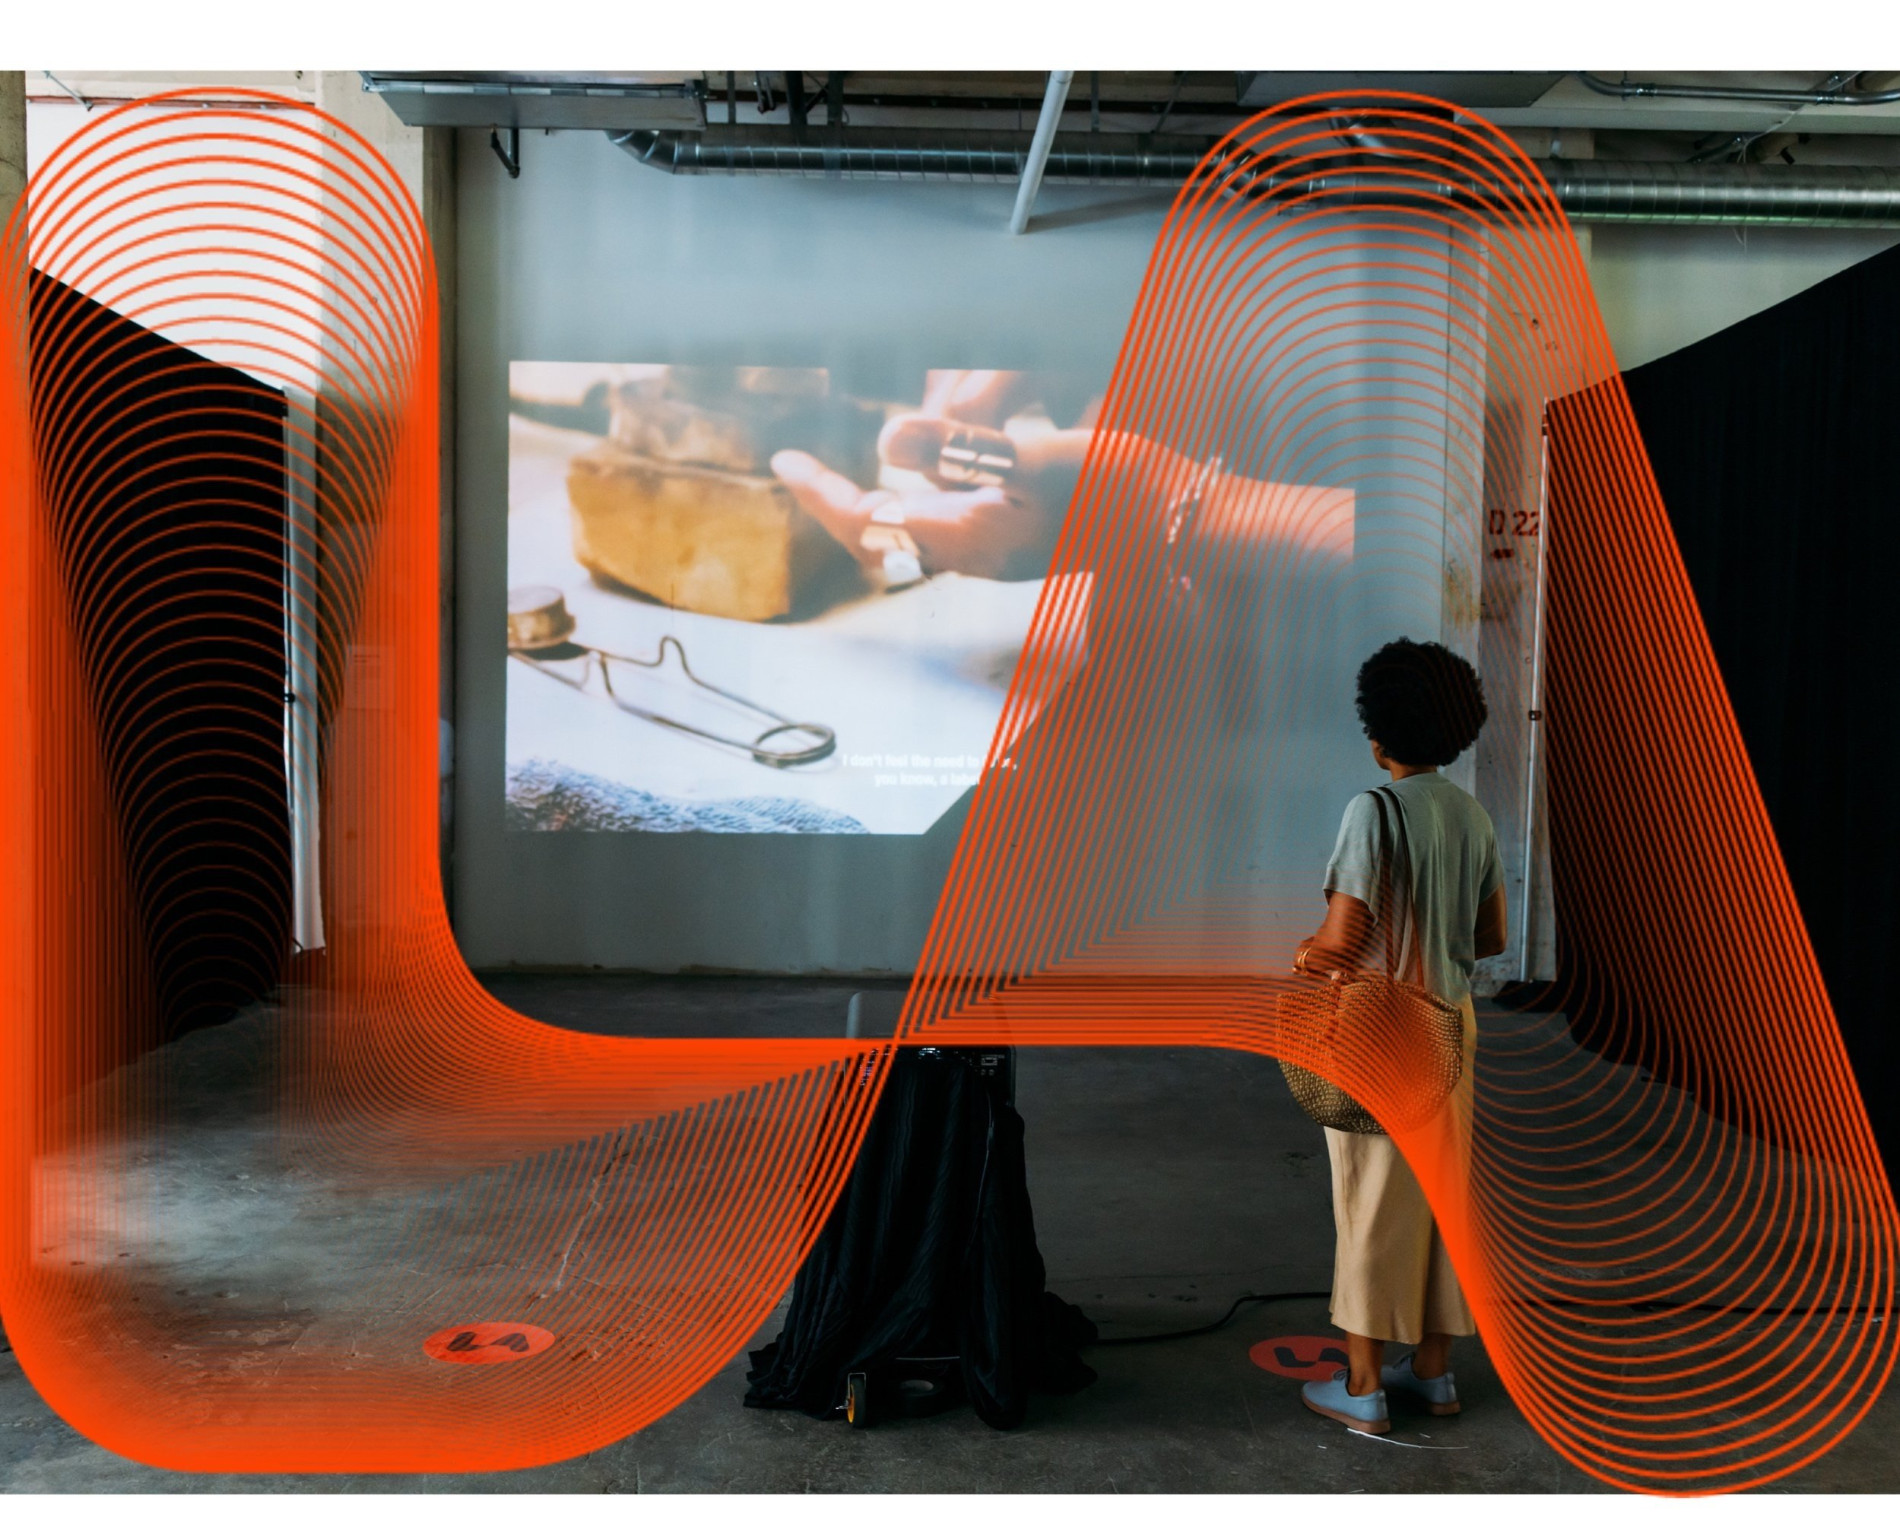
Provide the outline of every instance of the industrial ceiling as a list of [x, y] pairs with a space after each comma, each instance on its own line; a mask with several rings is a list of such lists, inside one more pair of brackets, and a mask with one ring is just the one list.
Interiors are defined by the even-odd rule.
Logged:
[[[1549, 154], [1550, 133], [1559, 132], [1597, 134], [1590, 155], [1658, 160], [1892, 162], [1875, 142], [1815, 145], [1817, 139], [1900, 137], [1900, 73], [1409, 72], [1076, 72], [1058, 129], [1211, 140], [1256, 110], [1309, 94], [1345, 90], [1399, 90], [1443, 99], [1522, 137], [1532, 154]], [[1028, 131], [1035, 125], [1048, 75], [1028, 72], [771, 72], [403, 73], [368, 71], [364, 83], [411, 125], [554, 129], [715, 130], [722, 127], [842, 130], [886, 127]]]
[[[1220, 136], [1262, 108], [1319, 93], [1397, 90], [1451, 103], [1458, 119], [1487, 120], [1507, 132], [1536, 160], [1573, 220], [1900, 226], [1900, 72], [1701, 72], [1593, 71], [1333, 72], [1246, 71], [909, 71], [362, 71], [360, 83], [412, 127], [481, 129], [509, 175], [522, 172], [521, 133], [540, 130], [603, 132], [643, 166], [676, 174], [804, 175], [837, 178], [1004, 181], [1021, 187], [1011, 229], [1022, 230], [1041, 180], [1177, 185]], [[32, 99], [72, 98], [91, 108], [185, 83], [184, 76], [69, 73], [33, 80]], [[314, 76], [196, 76], [205, 103], [249, 87], [309, 97]]]
[[[701, 73], [363, 73], [363, 82], [411, 126], [491, 128], [491, 146], [510, 176], [521, 173], [520, 132], [532, 128], [601, 130], [641, 164], [670, 173], [1011, 182], [1020, 186], [1011, 231], [1023, 231], [1042, 181], [1179, 184], [1220, 136], [1260, 109], [1316, 94], [1398, 90], [1450, 105], [1457, 119], [1484, 119], [1509, 132], [1543, 169], [1562, 206], [1577, 220], [1900, 226], [1900, 75], [1868, 73], [1636, 74], [1625, 72], [989, 72], [935, 73], [713, 71]], [[1352, 186], [1328, 182], [1328, 192], [1351, 194]]]

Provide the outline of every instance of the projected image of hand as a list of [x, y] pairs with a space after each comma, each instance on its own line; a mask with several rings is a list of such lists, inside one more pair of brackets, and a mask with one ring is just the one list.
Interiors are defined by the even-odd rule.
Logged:
[[[1208, 546], [1232, 534], [1253, 539], [1266, 533], [1327, 554], [1351, 554], [1351, 493], [1238, 478], [1132, 434], [1098, 437], [1094, 422], [1100, 399], [1089, 402], [1073, 426], [1057, 427], [1042, 407], [1033, 376], [1009, 370], [931, 371], [920, 409], [890, 419], [877, 441], [880, 462], [919, 480], [915, 490], [864, 489], [802, 450], [780, 450], [771, 460], [772, 469], [804, 509], [865, 565], [878, 566], [891, 540], [879, 527], [898, 527], [915, 546], [920, 569], [1004, 580], [1029, 579], [1043, 574], [1091, 445], [1102, 444], [1099, 470], [1106, 479], [1175, 480], [1206, 499], [1197, 532]], [[1166, 531], [1167, 501], [1152, 502], [1156, 531]]]
[[[1039, 391], [1047, 388], [1046, 380], [1039, 386], [1039, 377], [1029, 371], [986, 369], [934, 369], [927, 372], [922, 402], [917, 411], [920, 415], [952, 419], [981, 426], [998, 427], [1013, 414], [1035, 404], [1049, 404]], [[1099, 397], [1086, 408], [1089, 419], [1099, 404]]]
[[1031, 579], [1045, 571], [1066, 498], [1042, 491], [1032, 471], [1024, 470], [1010, 485], [900, 493], [886, 489], [866, 491], [802, 451], [785, 450], [772, 457], [772, 469], [803, 508], [864, 564], [876, 566], [885, 551], [867, 532], [877, 521], [896, 522], [914, 539], [922, 569], [928, 573], [948, 571], [1001, 580]]
[[882, 463], [923, 476], [922, 490], [865, 490], [799, 448], [784, 448], [771, 457], [771, 468], [802, 507], [865, 565], [881, 562], [886, 547], [870, 529], [875, 524], [898, 524], [916, 545], [922, 569], [931, 574], [951, 570], [992, 580], [1031, 580], [1044, 571], [1091, 437], [1090, 428], [1055, 428], [1046, 416], [1022, 415], [996, 426], [1004, 413], [1024, 398], [1025, 375], [1007, 371], [934, 371], [920, 410], [890, 420], [877, 443]]

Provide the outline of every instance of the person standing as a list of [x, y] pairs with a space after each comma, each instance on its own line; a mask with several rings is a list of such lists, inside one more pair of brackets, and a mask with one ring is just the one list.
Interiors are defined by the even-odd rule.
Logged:
[[[1401, 906], [1402, 965], [1415, 965], [1428, 991], [1464, 1009], [1464, 1073], [1440, 1121], [1454, 1128], [1459, 1156], [1468, 1122], [1475, 1023], [1469, 988], [1476, 961], [1505, 949], [1506, 913], [1501, 864], [1491, 821], [1478, 801], [1439, 772], [1474, 743], [1487, 716], [1481, 683], [1470, 663], [1438, 644], [1399, 639], [1374, 652], [1357, 673], [1357, 707], [1375, 762], [1391, 779], [1383, 788], [1400, 809], [1410, 862], [1410, 880], [1395, 882], [1391, 900]], [[1389, 1430], [1388, 1390], [1419, 1400], [1432, 1414], [1456, 1414], [1460, 1407], [1449, 1363], [1452, 1338], [1477, 1332], [1422, 1186], [1396, 1143], [1387, 1135], [1327, 1131], [1337, 1240], [1330, 1318], [1347, 1336], [1349, 1365], [1327, 1381], [1302, 1385], [1308, 1408], [1371, 1435]], [[1361, 967], [1385, 934], [1372, 906], [1382, 901], [1378, 800], [1368, 791], [1348, 804], [1324, 882], [1328, 910], [1320, 930], [1300, 945], [1295, 968], [1323, 972]], [[1383, 1365], [1387, 1341], [1417, 1348], [1390, 1367]]]

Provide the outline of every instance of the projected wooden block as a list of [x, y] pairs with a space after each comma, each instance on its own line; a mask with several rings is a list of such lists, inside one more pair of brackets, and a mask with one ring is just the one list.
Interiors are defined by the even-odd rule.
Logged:
[[575, 558], [590, 571], [683, 610], [756, 621], [790, 614], [801, 590], [846, 558], [820, 527], [799, 510], [775, 478], [676, 462], [660, 462], [607, 445], [574, 458], [568, 478]]
[[609, 442], [622, 451], [656, 461], [699, 465], [751, 475], [770, 475], [770, 457], [780, 449], [797, 448], [814, 454], [845, 475], [869, 484], [878, 469], [876, 441], [887, 411], [882, 404], [832, 393], [828, 372], [823, 369], [673, 366], [659, 375], [615, 385], [609, 399]]

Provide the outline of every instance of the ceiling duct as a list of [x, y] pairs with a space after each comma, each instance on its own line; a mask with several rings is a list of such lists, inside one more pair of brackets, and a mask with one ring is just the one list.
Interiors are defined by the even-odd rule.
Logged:
[[[709, 127], [703, 134], [641, 129], [608, 134], [613, 142], [644, 164], [674, 174], [742, 174], [854, 179], [1017, 183], [1028, 161], [1032, 138], [1022, 132], [888, 128], [857, 133], [819, 128], [795, 138], [782, 129]], [[1043, 174], [1044, 181], [1120, 184], [1177, 183], [1185, 179], [1210, 145], [1204, 139], [1147, 140], [1137, 136], [1102, 133], [1056, 134]]]
[[704, 122], [701, 86], [696, 77], [684, 74], [466, 73], [410, 73], [362, 72], [364, 90], [381, 96], [400, 120], [413, 127], [601, 129], [640, 127], [693, 130]]
[[[1586, 222], [1900, 226], [1900, 167], [1732, 165], [1549, 159], [1538, 164], [1569, 217]], [[798, 140], [774, 128], [711, 128], [699, 134], [639, 129], [608, 134], [613, 142], [645, 165], [675, 174], [775, 175], [838, 179], [1015, 183], [1023, 171], [1031, 146], [1027, 134], [917, 130], [815, 131]], [[1045, 182], [1179, 185], [1212, 145], [1197, 139], [1163, 140], [1098, 133], [1057, 134], [1043, 174]], [[1234, 164], [1234, 186], [1278, 199], [1323, 192], [1340, 202], [1392, 199], [1392, 180], [1374, 171], [1348, 169], [1281, 176], [1269, 162]], [[1521, 200], [1528, 186], [1470, 181], [1420, 187], [1422, 194]]]
[[1541, 166], [1566, 213], [1576, 221], [1606, 222], [1764, 224], [1856, 226], [1900, 226], [1900, 167], [1728, 165], [1598, 160], [1551, 160]]

